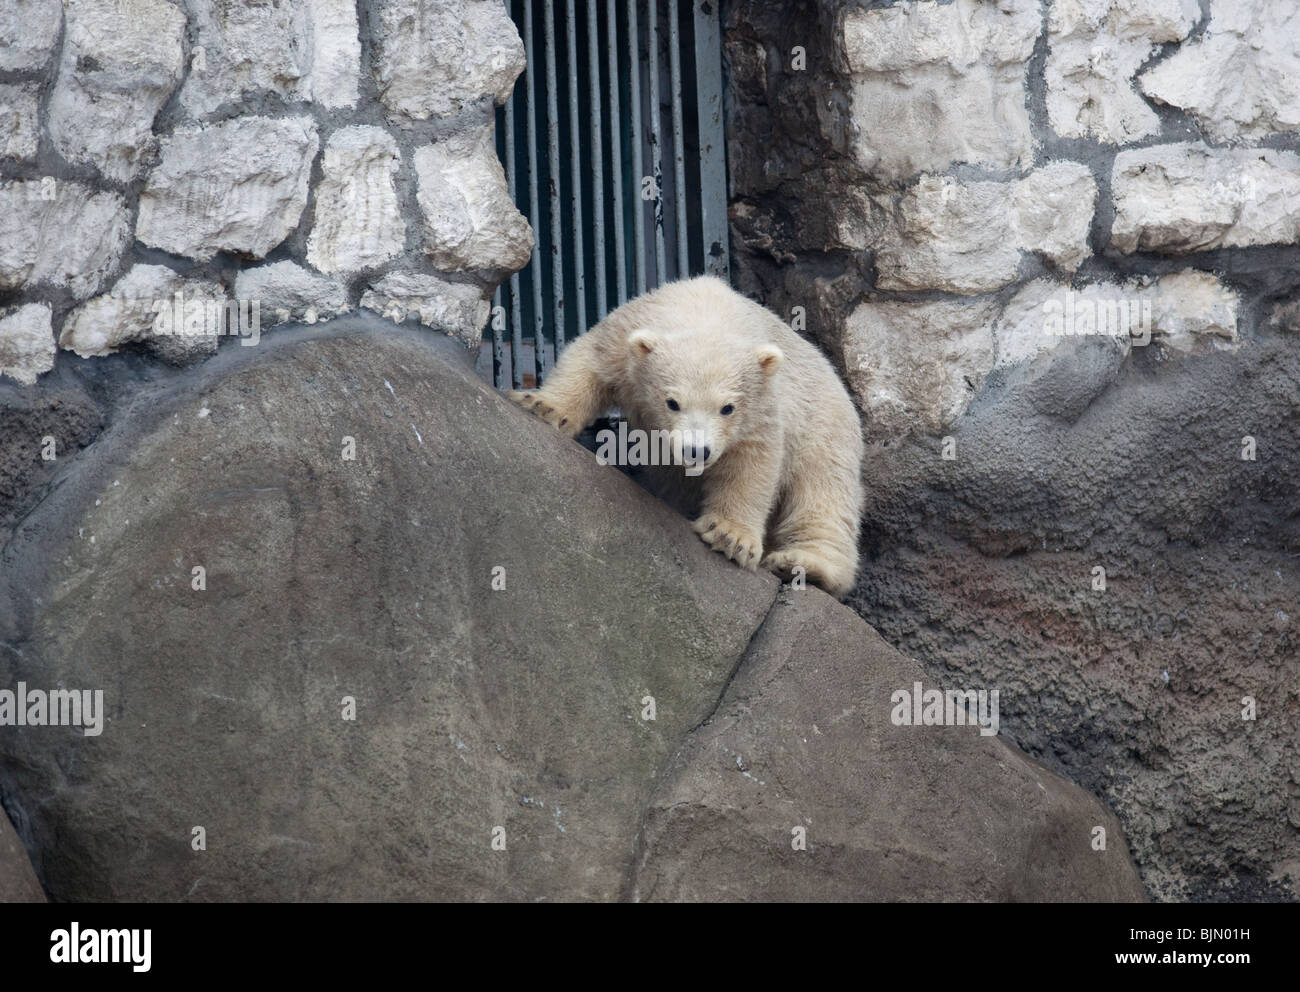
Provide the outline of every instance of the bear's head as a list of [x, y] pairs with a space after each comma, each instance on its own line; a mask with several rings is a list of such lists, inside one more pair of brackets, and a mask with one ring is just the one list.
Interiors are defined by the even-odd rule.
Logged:
[[628, 336], [630, 380], [635, 384], [637, 426], [642, 429], [670, 431], [674, 463], [684, 465], [692, 475], [718, 463], [730, 446], [745, 438], [751, 431], [765, 429], [771, 408], [769, 384], [785, 356], [776, 345], [697, 331], [664, 331], [640, 328]]

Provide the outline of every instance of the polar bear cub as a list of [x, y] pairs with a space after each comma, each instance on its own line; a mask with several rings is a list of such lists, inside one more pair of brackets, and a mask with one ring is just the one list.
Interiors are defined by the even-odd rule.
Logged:
[[679, 464], [669, 469], [678, 476], [698, 476], [700, 512], [693, 529], [706, 543], [745, 569], [766, 568], [788, 580], [800, 573], [839, 598], [852, 590], [858, 567], [863, 443], [858, 412], [833, 368], [822, 354], [768, 310], [738, 294], [720, 279], [706, 276], [668, 284], [623, 305], [566, 348], [540, 390], [508, 393], [510, 398], [573, 437], [606, 410], [617, 405], [634, 429], [671, 432]]

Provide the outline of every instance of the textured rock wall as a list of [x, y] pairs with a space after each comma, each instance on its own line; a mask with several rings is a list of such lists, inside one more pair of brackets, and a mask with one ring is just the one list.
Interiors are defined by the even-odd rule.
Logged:
[[725, 7], [735, 283], [802, 327], [838, 362], [860, 405], [869, 439], [866, 565], [853, 605], [892, 641], [941, 670], [1001, 687], [1012, 717], [1002, 731], [1109, 802], [1125, 823], [1147, 886], [1156, 898], [1296, 898], [1300, 887], [1300, 664], [1295, 627], [1300, 589], [1300, 115], [1300, 12], [1286, 0], [977, 0], [734, 2]]
[[[709, 550], [673, 510], [546, 424], [516, 408], [475, 373], [469, 355], [450, 339], [355, 313], [322, 326], [284, 329], [255, 349], [225, 348], [215, 360], [133, 388], [136, 400], [0, 548], [0, 685], [104, 687], [99, 735], [67, 727], [3, 727], [0, 793], [53, 901], [465, 900], [1142, 900], [1143, 893], [1120, 826], [1097, 800], [976, 726], [895, 727], [891, 692], [922, 672], [820, 589], [782, 590], [772, 574], [745, 572]], [[0, 810], [0, 900], [40, 895], [22, 846]], [[120, 358], [101, 363], [113, 375], [128, 371]]]
[[528, 261], [533, 232], [510, 200], [492, 140], [492, 107], [507, 97], [524, 65], [524, 45], [500, 0], [104, 0], [7, 0], [0, 12], [0, 375], [29, 386], [54, 366], [61, 350], [91, 358], [133, 345], [180, 364], [214, 352], [223, 333], [252, 340], [260, 330], [291, 320], [313, 322], [360, 307], [437, 324], [473, 346], [478, 342], [496, 282]]

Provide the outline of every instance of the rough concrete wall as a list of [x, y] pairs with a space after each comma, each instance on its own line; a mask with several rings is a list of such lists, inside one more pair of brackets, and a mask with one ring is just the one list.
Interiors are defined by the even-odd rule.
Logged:
[[524, 65], [524, 45], [500, 0], [275, 0], [257, 4], [218, 0], [9, 0], [0, 13], [0, 374], [30, 386], [66, 351], [89, 358], [136, 346], [178, 364], [215, 352], [222, 334], [253, 341], [259, 331], [290, 320], [311, 322], [364, 306], [401, 320], [411, 314], [477, 345], [495, 283], [527, 263], [533, 232], [511, 202], [492, 141], [493, 105], [506, 99]]
[[[0, 548], [0, 686], [104, 688], [90, 738], [78, 727], [0, 726], [0, 797], [54, 901], [483, 900], [1141, 900], [1142, 890], [1119, 826], [1095, 799], [971, 724], [931, 734], [892, 725], [891, 687], [916, 681], [921, 670], [820, 589], [782, 590], [772, 574], [741, 570], [699, 541], [686, 520], [551, 427], [517, 408], [474, 373], [469, 355], [444, 336], [387, 326], [373, 313], [281, 331], [255, 349], [225, 348], [215, 360], [135, 390], [141, 402], [63, 471], [62, 483]], [[0, 811], [0, 900], [39, 894], [23, 849]], [[1100, 828], [1110, 837], [1104, 852], [1074, 841]], [[193, 849], [193, 827], [203, 826], [206, 848]]]
[[853, 605], [892, 641], [943, 671], [1003, 688], [1005, 734], [1111, 803], [1125, 823], [1148, 888], [1158, 898], [1296, 898], [1300, 867], [1300, 675], [1294, 626], [1300, 590], [1300, 344], [1300, 61], [1295, 48], [1300, 11], [1282, 0], [953, 0], [949, 2], [801, 2], [782, 5], [734, 0], [725, 9], [734, 281], [820, 342], [844, 373], [863, 412], [868, 439], [867, 559]]

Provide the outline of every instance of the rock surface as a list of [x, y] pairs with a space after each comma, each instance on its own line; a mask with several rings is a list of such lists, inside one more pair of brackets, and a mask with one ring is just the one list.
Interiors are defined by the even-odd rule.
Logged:
[[1025, 167], [1031, 162], [1032, 144], [1026, 101], [1026, 67], [1041, 29], [1041, 14], [1037, 0], [955, 0], [951, 4], [923, 0], [880, 8], [847, 10], [843, 22], [843, 59], [853, 76], [851, 99], [857, 133], [852, 152], [861, 168], [886, 179], [904, 179], [920, 171], [941, 171], [960, 161], [1000, 168]]
[[994, 303], [867, 301], [857, 306], [846, 320], [842, 358], [848, 383], [864, 414], [864, 431], [868, 437], [890, 437], [905, 433], [919, 422], [932, 432], [940, 432], [964, 413], [976, 389], [993, 366], [993, 323], [999, 311]]
[[217, 124], [180, 128], [162, 142], [161, 163], [150, 174], [141, 195], [136, 237], [145, 244], [199, 260], [209, 260], [217, 251], [230, 251], [262, 258], [296, 228], [306, 204], [311, 165], [320, 144], [312, 118], [243, 117]]
[[330, 135], [322, 161], [323, 176], [316, 188], [315, 218], [307, 249], [307, 260], [316, 270], [326, 273], [355, 272], [382, 264], [402, 253], [406, 231], [393, 181], [401, 160], [395, 140], [381, 128], [362, 125], [339, 129]]
[[1178, 143], [1123, 152], [1115, 158], [1112, 180], [1115, 214], [1111, 238], [1113, 246], [1122, 252], [1159, 251], [1180, 254], [1219, 248], [1294, 243], [1300, 240], [1300, 213], [1292, 205], [1300, 201], [1300, 154], [1263, 148], [1216, 149], [1196, 143]]
[[39, 86], [31, 82], [20, 84], [0, 84], [0, 159], [11, 159], [22, 160], [35, 158], [38, 148], [38, 120]]
[[26, 851], [4, 812], [0, 809], [0, 903], [45, 903], [46, 899], [33, 870]]
[[226, 294], [220, 285], [207, 281], [187, 279], [166, 266], [136, 265], [105, 294], [91, 299], [68, 314], [60, 331], [59, 346], [83, 357], [112, 354], [128, 342], [145, 341], [159, 356], [179, 361], [215, 352], [224, 327]]
[[[1293, 688], [1300, 679], [1295, 630], [1300, 565], [1295, 493], [1300, 464], [1294, 444], [1300, 361], [1285, 337], [1251, 337], [1237, 348], [1182, 359], [1160, 344], [1133, 348], [1127, 361], [1112, 342], [1069, 338], [1033, 362], [994, 372], [961, 421], [951, 427], [956, 458], [942, 462], [935, 438], [914, 437], [868, 451], [865, 531], [871, 544], [851, 606], [874, 621], [888, 641], [952, 681], [1002, 686], [1008, 739], [1112, 804], [1125, 827], [1148, 889], [1158, 900], [1296, 900], [1300, 895], [1300, 772]], [[1245, 696], [1255, 700], [1255, 719], [1243, 719]], [[1254, 461], [1242, 457], [1247, 436], [1255, 440]]]
[[154, 119], [181, 79], [185, 14], [169, 0], [79, 0], [66, 6], [64, 37], [58, 73], [48, 105], [48, 128], [54, 148], [69, 162], [91, 165], [112, 182], [127, 183], [139, 176], [156, 145], [153, 134]]
[[1197, 353], [1237, 346], [1240, 296], [1212, 275], [1191, 269], [1149, 281], [1093, 282], [1078, 289], [1049, 280], [1036, 280], [1023, 286], [1003, 309], [994, 327], [995, 367], [1009, 367], [1033, 360], [1073, 336], [1110, 337], [1125, 356], [1132, 347], [1145, 347], [1153, 342], [1176, 353]]
[[46, 65], [52, 56], [62, 23], [62, 6], [59, 0], [8, 0], [0, 9], [0, 71], [30, 71], [39, 69]]
[[47, 177], [41, 180], [15, 181], [0, 185], [0, 289], [18, 289], [41, 285], [69, 291], [76, 300], [92, 295], [116, 270], [130, 239], [130, 220], [124, 198], [112, 192], [97, 192], [80, 183]]
[[504, 102], [525, 66], [525, 50], [519, 34], [505, 7], [495, 0], [447, 0], [435, 4], [419, 0], [378, 0], [373, 13], [375, 41], [374, 75], [382, 102], [397, 122], [449, 115], [482, 98], [490, 98], [498, 105]]
[[1092, 252], [1087, 241], [1098, 189], [1087, 167], [1075, 162], [1055, 162], [1016, 182], [960, 182], [946, 177], [924, 176], [900, 198], [893, 223], [882, 232], [877, 247], [877, 286], [887, 290], [936, 290], [974, 294], [990, 292], [1015, 280], [1023, 252], [1038, 251], [1064, 272], [1073, 273]]
[[[66, 467], [62, 484], [23, 521], [4, 555], [0, 640], [25, 649], [0, 653], [0, 681], [104, 688], [109, 719], [100, 737], [32, 728], [5, 731], [0, 788], [37, 854], [38, 872], [53, 899], [256, 900], [696, 898], [720, 889], [736, 897], [920, 898], [939, 891], [979, 898], [1141, 898], [1117, 829], [1102, 856], [1091, 850], [1091, 830], [1112, 823], [1097, 802], [973, 728], [895, 728], [887, 691], [909, 686], [921, 669], [886, 648], [858, 619], [814, 589], [772, 612], [775, 579], [740, 571], [706, 549], [668, 508], [493, 392], [447, 339], [344, 317], [328, 333], [281, 332], [252, 359], [239, 347], [137, 399], [136, 412]], [[764, 737], [754, 774], [807, 774], [803, 781], [762, 786], [724, 814], [729, 845], [775, 873], [745, 871], [739, 855], [707, 861], [713, 878], [691, 877], [664, 833], [698, 853], [707, 837], [666, 803], [681, 788], [717, 803], [756, 787], [739, 766], [720, 782], [710, 740], [750, 742]], [[812, 826], [805, 869], [786, 859], [789, 817], [768, 798], [789, 787]], [[682, 740], [707, 764], [664, 776]], [[907, 822], [924, 832], [923, 851], [894, 831]], [[648, 809], [655, 814], [642, 859], [635, 843]], [[191, 849], [194, 827], [204, 827], [207, 850]], [[821, 633], [843, 648], [831, 657], [815, 639]], [[739, 729], [735, 699], [752, 701]], [[824, 807], [808, 794], [826, 782]], [[822, 732], [828, 747], [801, 744]]]
[[294, 320], [310, 324], [345, 313], [350, 309], [345, 288], [340, 284], [316, 275], [289, 260], [242, 270], [235, 280], [235, 298], [257, 304], [260, 319], [264, 327]]
[[533, 230], [511, 199], [504, 171], [492, 142], [492, 129], [488, 127], [462, 133], [417, 150], [413, 158], [418, 181], [417, 199], [424, 218], [424, 247], [434, 265], [447, 272], [489, 268], [517, 269], [528, 263], [533, 247]]
[[361, 305], [399, 323], [413, 313], [423, 325], [441, 327], [454, 335], [470, 348], [477, 348], [490, 313], [490, 305], [479, 286], [467, 283], [456, 283], [433, 275], [404, 272], [391, 272], [370, 286], [361, 297]]
[[311, 14], [312, 64], [311, 93], [313, 99], [325, 107], [334, 109], [355, 107], [359, 97], [361, 50], [358, 20], [358, 7], [355, 0], [311, 0], [309, 7]]
[[1200, 16], [1198, 0], [1120, 0], [1100, 4], [1089, 0], [1058, 0], [1047, 5], [1049, 54], [1045, 66], [1046, 106], [1053, 131], [1067, 138], [1091, 138], [1122, 145], [1160, 132], [1160, 118], [1135, 90], [1134, 76], [1163, 45], [1187, 38]]
[[1262, 0], [1209, 0], [1209, 18], [1204, 35], [1185, 45], [1142, 76], [1142, 91], [1151, 98], [1188, 112], [1209, 137], [1219, 142], [1260, 139], [1276, 133], [1300, 133], [1300, 53], [1294, 41], [1300, 34], [1300, 10], [1293, 5]]
[[36, 382], [38, 376], [53, 367], [56, 352], [51, 321], [52, 313], [50, 306], [42, 304], [27, 304], [6, 312], [0, 312], [0, 375], [6, 375], [27, 386]]
[[272, 93], [288, 101], [315, 101], [328, 108], [352, 107], [358, 101], [360, 46], [356, 5], [348, 0], [280, 0], [276, 3], [254, 4], [228, 3], [219, 4], [199, 3], [193, 6], [196, 29], [192, 70], [181, 92], [180, 101], [190, 115], [203, 118], [227, 104]]
[[[100, 435], [108, 418], [110, 402], [94, 384], [69, 381], [62, 369], [42, 378], [36, 389], [18, 386], [0, 377], [0, 527], [6, 535], [11, 534], [16, 521], [26, 514], [55, 484], [67, 456], [83, 449]], [[55, 461], [41, 456], [48, 448], [48, 438], [54, 441]], [[54, 348], [53, 332], [45, 348]]]
[[[753, 899], [776, 901], [1142, 901], [1145, 895], [1130, 866], [1117, 821], [1080, 790], [1059, 788], [1059, 782], [1020, 753], [967, 727], [894, 726], [888, 715], [891, 694], [924, 678], [921, 669], [829, 597], [786, 590], [761, 627], [711, 721], [691, 733], [676, 755], [648, 811], [642, 833], [634, 897], [645, 900], [727, 901]], [[1094, 850], [1090, 839], [1100, 826], [1108, 838], [1105, 850]], [[795, 849], [794, 828], [803, 828], [806, 849]]]

